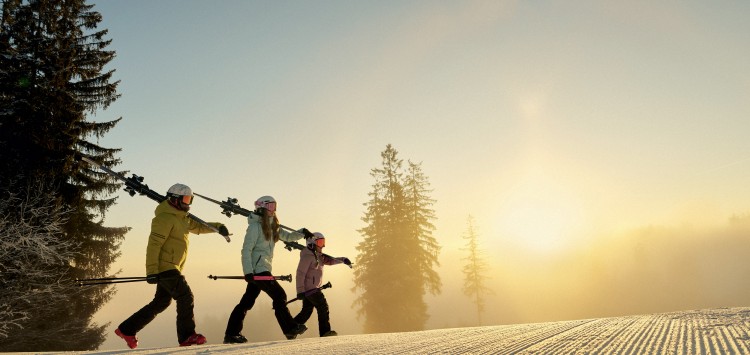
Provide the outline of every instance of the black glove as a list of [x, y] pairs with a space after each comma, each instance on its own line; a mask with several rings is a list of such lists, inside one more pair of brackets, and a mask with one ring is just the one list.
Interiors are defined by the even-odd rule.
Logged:
[[253, 280], [254, 275], [253, 273], [249, 273], [244, 275], [244, 278], [246, 282], [250, 283], [254, 282], [254, 278]]
[[149, 274], [151, 275], [147, 275], [146, 280], [148, 284], [157, 284], [159, 280], [159, 278], [158, 274]]
[[297, 294], [297, 299], [300, 300], [304, 300], [305, 298], [305, 293], [303, 292]]
[[314, 236], [314, 234], [310, 232], [307, 228], [302, 228], [301, 231], [305, 238], [313, 238]]
[[219, 234], [225, 237], [229, 236], [229, 232], [226, 226], [224, 225], [220, 225], [218, 229]]
[[350, 266], [352, 265], [352, 262], [346, 257], [339, 257], [341, 258], [337, 258], [345, 264], [345, 265]]

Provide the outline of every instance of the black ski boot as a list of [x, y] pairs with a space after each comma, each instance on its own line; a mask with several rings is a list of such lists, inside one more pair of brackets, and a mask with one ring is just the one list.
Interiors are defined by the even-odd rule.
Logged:
[[239, 335], [225, 335], [223, 343], [226, 344], [234, 344], [245, 343], [249, 341], [241, 334], [237, 334]]
[[303, 334], [307, 329], [307, 327], [303, 324], [298, 324], [297, 326], [292, 329], [289, 333], [285, 333], [286, 338], [289, 340], [295, 339], [297, 336]]

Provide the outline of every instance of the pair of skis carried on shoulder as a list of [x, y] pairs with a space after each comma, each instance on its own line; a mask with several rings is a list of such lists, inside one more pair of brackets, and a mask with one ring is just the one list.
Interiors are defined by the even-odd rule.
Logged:
[[[206, 200], [214, 203], [218, 205], [222, 208], [222, 213], [228, 217], [237, 214], [247, 217], [251, 214], [259, 215], [257, 212], [246, 209], [240, 206], [236, 198], [229, 198], [225, 201], [220, 201], [194, 192], [194, 195], [198, 196]], [[293, 249], [302, 250], [306, 248], [306, 247], [294, 241], [290, 242], [281, 240], [285, 244], [284, 248], [290, 251]], [[279, 227], [291, 232], [301, 233], [300, 232], [284, 225], [279, 224]], [[325, 257], [340, 260], [340, 258], [334, 257], [324, 253], [320, 253]], [[351, 268], [353, 268], [352, 264], [345, 264]]]
[[[123, 189], [132, 196], [133, 196], [137, 193], [145, 196], [159, 203], [163, 202], [166, 198], [166, 196], [160, 194], [149, 188], [148, 185], [143, 183], [144, 177], [133, 174], [131, 177], [127, 178], [123, 175], [112, 170], [96, 161], [84, 156], [82, 160], [92, 165], [97, 167], [108, 174], [122, 181], [127, 186]], [[187, 217], [193, 220], [217, 233], [220, 233], [218, 229], [196, 216], [189, 213], [188, 212]], [[227, 242], [231, 241], [229, 235], [223, 236]]]

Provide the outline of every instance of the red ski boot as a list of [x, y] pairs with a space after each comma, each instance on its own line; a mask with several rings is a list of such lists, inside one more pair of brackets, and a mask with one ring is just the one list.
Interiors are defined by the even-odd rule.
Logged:
[[127, 344], [130, 349], [135, 349], [138, 345], [138, 340], [136, 336], [134, 335], [130, 336], [122, 333], [119, 328], [115, 330], [115, 334], [125, 340]]
[[184, 341], [180, 343], [180, 346], [185, 346], [200, 345], [206, 343], [206, 339], [202, 334], [198, 334], [194, 333], [194, 334], [190, 336]]

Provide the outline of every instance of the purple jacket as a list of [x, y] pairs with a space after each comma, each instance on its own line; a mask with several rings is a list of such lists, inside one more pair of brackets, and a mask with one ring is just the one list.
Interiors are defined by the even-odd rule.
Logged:
[[333, 265], [341, 263], [343, 262], [340, 260], [324, 256], [313, 251], [308, 248], [306, 248], [300, 251], [300, 259], [297, 270], [296, 277], [296, 289], [297, 293], [301, 293], [307, 291], [320, 287], [322, 283], [323, 269], [323, 265]]

